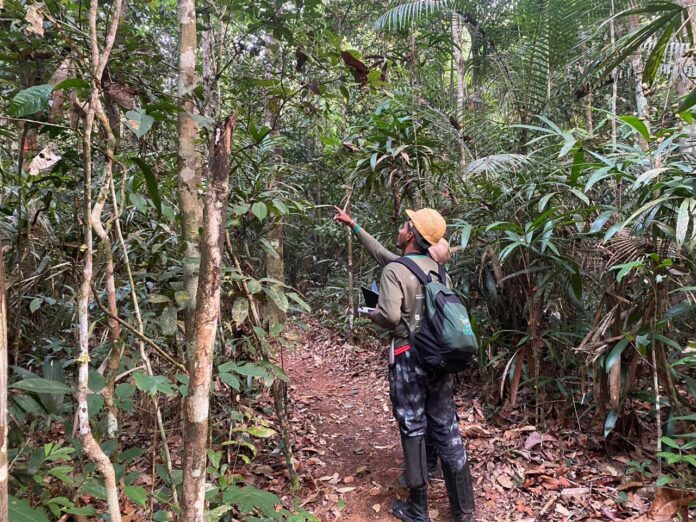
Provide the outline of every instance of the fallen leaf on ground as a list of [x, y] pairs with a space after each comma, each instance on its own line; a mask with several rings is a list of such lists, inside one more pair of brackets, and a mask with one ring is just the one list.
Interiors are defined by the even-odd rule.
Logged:
[[553, 442], [558, 440], [551, 435], [545, 434], [535, 431], [526, 438], [524, 447], [526, 450], [530, 450], [539, 444], [543, 442]]

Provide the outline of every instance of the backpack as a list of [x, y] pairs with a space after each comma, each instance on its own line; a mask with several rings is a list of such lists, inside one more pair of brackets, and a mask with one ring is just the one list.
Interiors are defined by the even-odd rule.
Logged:
[[459, 296], [451, 289], [446, 286], [446, 273], [443, 266], [439, 266], [438, 281], [433, 281], [431, 274], [427, 274], [411, 259], [405, 256], [393, 261], [408, 268], [417, 278], [423, 287], [425, 294], [425, 314], [419, 326], [410, 335], [411, 346], [415, 348], [424, 369], [447, 373], [455, 373], [465, 369], [472, 355], [478, 352], [478, 343], [471, 326], [466, 307]]

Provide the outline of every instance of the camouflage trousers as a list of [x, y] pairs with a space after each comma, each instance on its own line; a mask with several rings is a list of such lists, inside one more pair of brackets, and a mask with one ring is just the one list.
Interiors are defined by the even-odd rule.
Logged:
[[453, 379], [451, 374], [429, 374], [421, 367], [416, 352], [412, 349], [395, 357], [394, 364], [389, 370], [390, 396], [394, 416], [398, 423], [402, 435], [408, 437], [425, 436], [428, 444], [432, 444], [443, 463], [455, 470], [462, 469], [467, 462], [467, 453], [460, 436], [456, 406], [453, 399]]

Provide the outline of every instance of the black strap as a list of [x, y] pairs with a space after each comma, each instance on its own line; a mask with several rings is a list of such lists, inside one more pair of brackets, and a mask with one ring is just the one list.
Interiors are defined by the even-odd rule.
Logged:
[[[393, 261], [407, 267], [418, 279], [419, 281], [424, 287], [429, 283], [431, 279], [418, 265], [414, 260], [406, 256], [402, 256]], [[438, 273], [439, 282], [447, 286], [446, 271], [444, 265], [438, 265]]]
[[409, 258], [405, 255], [394, 260], [393, 262], [400, 264], [408, 268], [417, 278], [421, 284], [425, 287], [428, 283], [428, 277], [426, 274], [418, 265], [414, 260]]

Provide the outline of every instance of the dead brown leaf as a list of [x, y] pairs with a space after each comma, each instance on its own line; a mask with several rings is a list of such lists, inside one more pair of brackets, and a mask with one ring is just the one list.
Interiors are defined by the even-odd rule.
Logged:
[[667, 522], [671, 521], [673, 516], [679, 513], [684, 515], [683, 519], [688, 521], [688, 504], [694, 498], [694, 494], [689, 494], [685, 491], [669, 488], [658, 488], [655, 498], [647, 514], [635, 519], [634, 522]]
[[545, 434], [535, 431], [526, 438], [524, 447], [526, 450], [530, 450], [539, 444], [546, 442], [554, 442], [558, 440], [551, 435]]
[[38, 4], [33, 4], [28, 6], [26, 12], [25, 19], [28, 24], [25, 29], [27, 33], [35, 35], [43, 39], [44, 34], [44, 29], [43, 25], [44, 19], [40, 10], [41, 6]]

